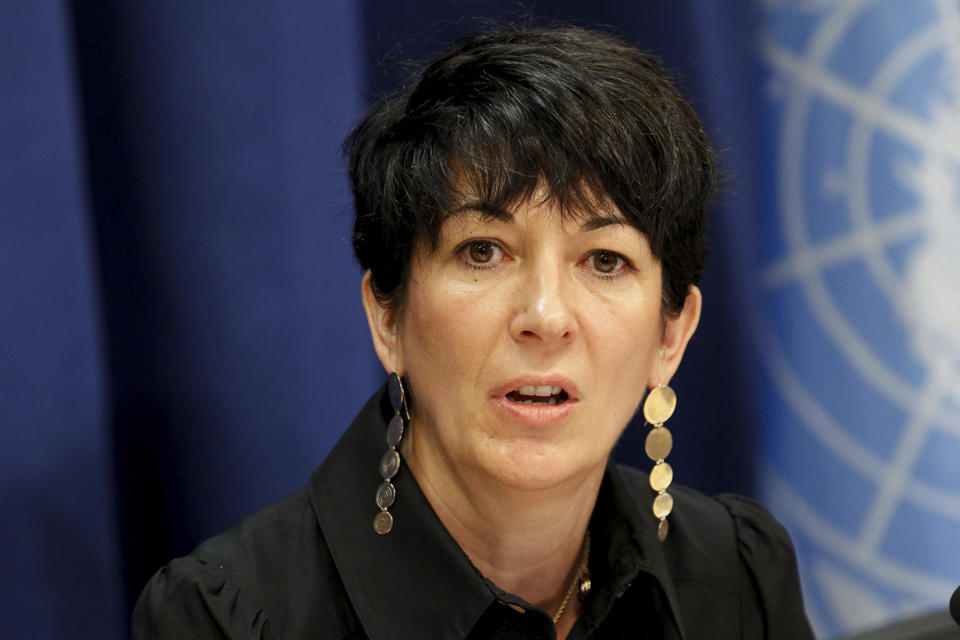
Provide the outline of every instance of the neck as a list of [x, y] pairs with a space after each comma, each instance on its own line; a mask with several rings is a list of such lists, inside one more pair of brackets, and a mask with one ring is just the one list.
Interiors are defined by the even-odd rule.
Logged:
[[[428, 500], [442, 522], [479, 571], [503, 590], [516, 594], [553, 615], [559, 607], [577, 571], [588, 523], [593, 510], [603, 473], [603, 468], [595, 470], [586, 477], [572, 478], [558, 486], [542, 489], [528, 490], [505, 486], [472, 476], [469, 470], [451, 469], [433, 456], [418, 454], [416, 443], [404, 442], [404, 457]], [[559, 636], [564, 637], [580, 613], [579, 599], [574, 594], [557, 626]]]

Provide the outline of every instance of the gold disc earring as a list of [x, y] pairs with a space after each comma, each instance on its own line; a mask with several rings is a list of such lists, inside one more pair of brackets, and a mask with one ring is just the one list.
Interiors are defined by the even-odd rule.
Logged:
[[654, 499], [652, 509], [654, 515], [659, 521], [657, 532], [658, 537], [661, 542], [665, 540], [669, 531], [667, 516], [671, 513], [673, 506], [673, 497], [666, 491], [673, 479], [673, 469], [665, 460], [672, 449], [673, 440], [670, 431], [662, 425], [673, 415], [676, 405], [676, 394], [668, 385], [658, 385], [649, 392], [643, 406], [643, 411], [646, 423], [652, 427], [645, 440], [645, 452], [655, 464], [649, 475], [650, 486], [657, 494]]

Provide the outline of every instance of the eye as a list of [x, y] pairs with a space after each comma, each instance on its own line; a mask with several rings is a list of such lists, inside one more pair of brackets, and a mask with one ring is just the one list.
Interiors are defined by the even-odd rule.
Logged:
[[463, 257], [464, 261], [470, 266], [477, 268], [492, 267], [494, 263], [499, 262], [503, 257], [503, 249], [495, 242], [491, 240], [477, 239], [468, 242], [461, 246], [459, 252]]
[[472, 241], [467, 247], [468, 254], [471, 260], [478, 263], [487, 263], [491, 261], [497, 248], [490, 241]]
[[587, 259], [591, 267], [600, 274], [607, 275], [616, 275], [629, 265], [629, 264], [623, 256], [615, 252], [606, 250], [598, 250], [591, 253]]

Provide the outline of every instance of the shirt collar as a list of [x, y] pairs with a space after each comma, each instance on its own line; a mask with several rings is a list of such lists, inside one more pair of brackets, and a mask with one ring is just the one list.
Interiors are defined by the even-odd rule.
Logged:
[[368, 636], [373, 640], [399, 638], [464, 638], [496, 597], [437, 517], [404, 463], [393, 480], [398, 494], [390, 511], [394, 518], [393, 528], [386, 536], [374, 532], [373, 519], [378, 511], [375, 501], [376, 490], [382, 481], [378, 474], [378, 462], [387, 448], [385, 436], [386, 395], [382, 388], [366, 405], [320, 467], [312, 475], [310, 485], [313, 506], [332, 556], [351, 602]]
[[[326, 459], [311, 477], [310, 490], [314, 511], [349, 598], [370, 640], [404, 637], [464, 638], [494, 601], [526, 605], [519, 597], [505, 593], [482, 577], [440, 521], [404, 463], [393, 480], [398, 495], [390, 511], [395, 520], [392, 531], [380, 536], [373, 530], [373, 519], [378, 510], [373, 499], [381, 481], [376, 467], [387, 446], [385, 438], [386, 420], [392, 413], [383, 388], [370, 399]], [[664, 596], [667, 615], [683, 638], [677, 614], [677, 601], [652, 516], [635, 505], [650, 502], [650, 495], [643, 496], [623, 474], [629, 473], [611, 462], [608, 466], [590, 531], [604, 526], [606, 533], [593, 546], [610, 545], [604, 558], [610, 581], [599, 588], [609, 591], [607, 601], [600, 597], [587, 613], [598, 625], [618, 597], [645, 571]]]
[[660, 609], [667, 627], [675, 627], [670, 634], [682, 639], [685, 635], [679, 615], [678, 599], [665, 556], [665, 547], [671, 544], [671, 539], [661, 543], [657, 535], [657, 521], [650, 510], [654, 493], [648, 488], [646, 475], [638, 470], [617, 464], [611, 460], [608, 464], [591, 525], [592, 532], [604, 527], [609, 531], [605, 543], [607, 547], [607, 565], [613, 576], [611, 588], [624, 590], [641, 574], [645, 574], [662, 601]]

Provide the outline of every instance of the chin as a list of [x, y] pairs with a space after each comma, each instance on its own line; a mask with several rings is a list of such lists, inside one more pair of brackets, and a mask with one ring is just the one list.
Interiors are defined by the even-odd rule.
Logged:
[[578, 455], [572, 455], [561, 447], [526, 443], [511, 443], [506, 450], [500, 450], [494, 460], [489, 460], [486, 471], [505, 487], [516, 490], [534, 491], [550, 489], [579, 476], [583, 476], [589, 469], [597, 465], [589, 465]]

